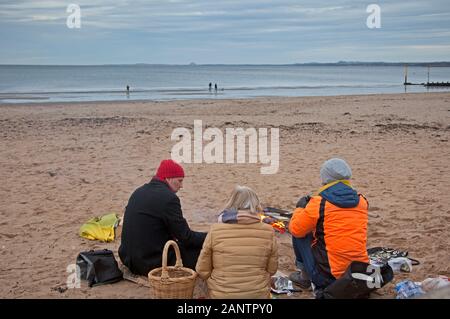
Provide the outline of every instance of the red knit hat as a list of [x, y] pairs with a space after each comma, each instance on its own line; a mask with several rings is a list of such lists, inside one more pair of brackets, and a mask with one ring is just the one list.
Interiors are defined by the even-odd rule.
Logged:
[[181, 165], [170, 159], [165, 159], [167, 160], [162, 160], [158, 168], [156, 175], [160, 180], [164, 180], [168, 178], [184, 177], [184, 171]]

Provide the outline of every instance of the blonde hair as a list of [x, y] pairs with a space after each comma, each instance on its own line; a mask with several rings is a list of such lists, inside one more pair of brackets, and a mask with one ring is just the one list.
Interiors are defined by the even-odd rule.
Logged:
[[262, 207], [259, 199], [256, 193], [251, 188], [244, 186], [237, 185], [233, 191], [230, 198], [226, 204], [225, 209], [247, 210], [251, 213], [256, 214], [262, 212]]

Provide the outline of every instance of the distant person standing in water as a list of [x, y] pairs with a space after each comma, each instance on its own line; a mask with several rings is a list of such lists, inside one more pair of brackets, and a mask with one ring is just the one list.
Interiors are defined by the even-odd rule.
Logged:
[[212, 84], [210, 81], [209, 86], [209, 91], [213, 90], [212, 89]]
[[128, 85], [127, 84], [126, 89], [126, 90], [128, 94], [130, 90], [130, 86]]
[[217, 93], [218, 88], [217, 83], [215, 83], [215, 90]]

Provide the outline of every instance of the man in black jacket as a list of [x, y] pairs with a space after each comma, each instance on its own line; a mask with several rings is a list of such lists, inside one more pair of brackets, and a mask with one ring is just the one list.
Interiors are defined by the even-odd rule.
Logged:
[[[156, 176], [148, 183], [136, 189], [130, 198], [125, 212], [119, 256], [123, 264], [127, 266], [133, 273], [146, 276], [150, 270], [161, 266], [163, 247], [168, 240], [176, 240], [179, 246], [184, 266], [194, 270], [206, 233], [192, 231], [183, 216], [179, 199], [176, 193], [182, 186], [184, 171], [180, 165], [172, 160], [163, 160], [160, 164]], [[170, 248], [168, 262], [172, 266], [175, 261], [175, 254]]]

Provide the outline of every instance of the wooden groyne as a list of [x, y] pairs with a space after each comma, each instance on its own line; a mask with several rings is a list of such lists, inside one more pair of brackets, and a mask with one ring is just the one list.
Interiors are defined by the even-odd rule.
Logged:
[[404, 80], [404, 85], [422, 85], [426, 87], [450, 87], [450, 82], [431, 82], [429, 81], [430, 75], [430, 67], [428, 67], [428, 73], [427, 82], [425, 83], [414, 83], [408, 82], [408, 78], [407, 80], [408, 74], [408, 67], [409, 66], [405, 65]]

